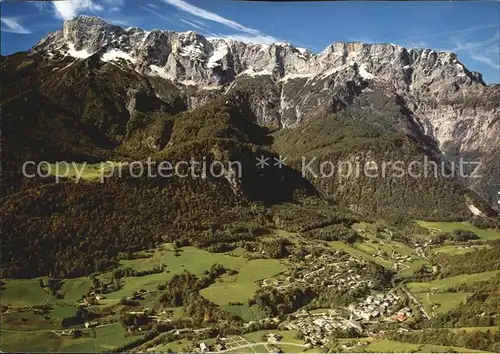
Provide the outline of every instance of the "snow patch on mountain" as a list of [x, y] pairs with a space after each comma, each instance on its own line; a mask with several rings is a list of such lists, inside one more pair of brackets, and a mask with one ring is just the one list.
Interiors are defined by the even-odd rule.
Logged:
[[203, 47], [198, 43], [194, 43], [181, 48], [180, 52], [179, 52], [181, 56], [190, 58], [194, 59], [198, 59], [202, 57], [205, 53], [205, 51]]
[[246, 76], [251, 76], [251, 77], [268, 75], [271, 76], [272, 74], [272, 70], [267, 69], [258, 71], [254, 71], [254, 69], [253, 68], [249, 68], [240, 73], [241, 76], [248, 75]]
[[288, 74], [278, 80], [284, 82], [285, 82], [289, 80], [306, 78], [310, 78], [314, 76], [314, 74], [312, 73], [306, 73], [302, 74], [298, 73], [300, 74]]
[[361, 64], [359, 67], [359, 73], [363, 78], [368, 79], [375, 79], [376, 77], [376, 76], [370, 73], [366, 70], [366, 66], [365, 64]]
[[164, 69], [156, 65], [150, 65], [149, 67], [150, 71], [149, 75], [152, 76], [156, 76], [169, 80], [171, 80], [171, 77], [166, 73]]
[[72, 57], [81, 59], [85, 59], [91, 56], [92, 54], [93, 53], [89, 53], [86, 49], [77, 50], [76, 51], [74, 43], [68, 42], [67, 45], [68, 46], [67, 55], [71, 56]]
[[102, 55], [101, 60], [106, 62], [111, 61], [119, 60], [120, 59], [124, 59], [129, 61], [133, 63], [136, 63], [136, 59], [134, 58], [128, 53], [116, 49], [112, 49]]
[[227, 54], [228, 52], [227, 48], [221, 48], [219, 47], [214, 51], [207, 64], [207, 68], [214, 68], [220, 66], [221, 66], [220, 60], [224, 58]]

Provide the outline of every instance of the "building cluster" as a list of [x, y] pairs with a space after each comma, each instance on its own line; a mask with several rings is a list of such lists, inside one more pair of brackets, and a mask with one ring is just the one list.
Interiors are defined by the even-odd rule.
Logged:
[[294, 277], [290, 276], [283, 280], [273, 279], [267, 279], [262, 282], [263, 287], [271, 286], [281, 290], [294, 285], [306, 284], [309, 286], [316, 286], [319, 288], [326, 288], [334, 287], [340, 291], [355, 290], [362, 288], [364, 289], [373, 287], [372, 280], [364, 278], [361, 274], [357, 274], [356, 270], [366, 263], [362, 260], [351, 256], [342, 252], [337, 252], [329, 254], [324, 254], [317, 258], [307, 257], [303, 260], [295, 264]]
[[267, 317], [254, 321], [250, 321], [243, 324], [243, 327], [246, 328], [250, 327], [254, 325], [257, 325], [261, 327], [269, 327], [280, 324], [280, 320], [278, 317], [268, 318]]
[[284, 329], [291, 330], [295, 330], [301, 334], [305, 342], [312, 346], [321, 346], [328, 343], [335, 331], [346, 332], [351, 335], [360, 334], [370, 334], [369, 329], [374, 324], [385, 322], [402, 322], [412, 316], [411, 309], [402, 304], [400, 296], [390, 290], [389, 292], [370, 295], [357, 303], [351, 304], [347, 308], [329, 309], [322, 313], [312, 314], [306, 311], [300, 311], [294, 315], [292, 319], [281, 325]]
[[390, 291], [386, 294], [380, 293], [368, 296], [365, 300], [357, 304], [352, 304], [347, 308], [350, 312], [350, 318], [359, 321], [377, 321], [383, 319], [397, 321], [395, 320], [403, 321], [411, 316], [411, 311], [408, 307], [398, 308], [400, 296]]
[[296, 314], [293, 319], [284, 325], [284, 328], [290, 330], [295, 330], [301, 333], [303, 337], [303, 340], [311, 346], [320, 346], [325, 344], [329, 341], [333, 331], [337, 330], [344, 331], [348, 331], [361, 333], [363, 330], [362, 326], [358, 321], [341, 316], [337, 311], [331, 309], [324, 313], [312, 314], [305, 311], [302, 311]]

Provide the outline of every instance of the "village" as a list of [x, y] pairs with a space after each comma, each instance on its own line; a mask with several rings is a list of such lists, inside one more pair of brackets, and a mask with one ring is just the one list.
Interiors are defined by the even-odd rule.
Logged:
[[[368, 277], [361, 271], [366, 262], [341, 251], [334, 251], [313, 259], [307, 256], [295, 264], [293, 274], [277, 279], [264, 279], [261, 283], [261, 287], [273, 287], [281, 291], [298, 284], [306, 284], [320, 288], [334, 288], [340, 291], [350, 291], [363, 290], [369, 294], [365, 297], [357, 300], [347, 306], [314, 310], [315, 311], [300, 310], [293, 314], [289, 315], [285, 321], [275, 318], [262, 319], [256, 323], [275, 324], [280, 331], [293, 331], [302, 342], [305, 349], [314, 348], [319, 348], [327, 344], [339, 334], [350, 338], [371, 336], [375, 337], [389, 325], [403, 322], [414, 316], [409, 306], [412, 300], [406, 296], [405, 292], [387, 288], [387, 292], [374, 290], [373, 280]], [[215, 352], [235, 350], [244, 346], [252, 346], [242, 336], [233, 336], [226, 338], [217, 338], [215, 343], [209, 344], [202, 342], [191, 348], [195, 352]], [[282, 337], [278, 332], [270, 333], [257, 344], [264, 342], [273, 345], [283, 344]], [[245, 323], [244, 328], [248, 328], [256, 322]]]
[[[261, 320], [262, 323], [273, 323], [277, 325], [277, 330], [264, 335], [259, 342], [253, 343], [241, 336], [218, 337], [213, 342], [202, 341], [190, 348], [193, 352], [218, 352], [236, 350], [245, 347], [259, 346], [263, 345], [270, 352], [279, 352], [279, 344], [303, 346], [303, 349], [320, 348], [328, 344], [338, 336], [351, 338], [376, 337], [383, 332], [384, 327], [379, 325], [403, 322], [412, 317], [412, 310], [401, 302], [401, 297], [390, 291], [386, 294], [378, 293], [369, 296], [355, 304], [352, 304], [345, 308], [331, 309], [324, 309], [316, 311], [301, 310], [290, 316], [286, 321], [280, 322], [278, 318]], [[280, 333], [289, 332], [296, 333], [295, 339], [302, 341], [303, 345], [287, 342]], [[355, 345], [363, 346], [363, 340], [358, 340]], [[244, 326], [247, 328], [252, 324], [248, 323]]]
[[[355, 338], [375, 337], [382, 335], [385, 330], [392, 328], [414, 316], [414, 301], [401, 289], [390, 288], [390, 284], [382, 285], [377, 277], [379, 269], [364, 258], [356, 256], [341, 250], [321, 248], [322, 255], [314, 252], [298, 257], [287, 257], [288, 269], [276, 276], [256, 281], [261, 288], [285, 294], [296, 289], [311, 289], [318, 294], [327, 293], [346, 295], [346, 302], [341, 304], [331, 303], [322, 305], [310, 304], [295, 311], [273, 317], [260, 317], [253, 320], [247, 319], [236, 333], [209, 337], [212, 327], [198, 328], [187, 323], [172, 325], [178, 319], [173, 314], [174, 308], [150, 305], [147, 301], [151, 296], [155, 297], [155, 291], [138, 288], [129, 295], [119, 298], [119, 304], [124, 307], [118, 318], [94, 317], [79, 323], [80, 329], [71, 328], [73, 320], [81, 321], [81, 318], [69, 317], [61, 330], [53, 330], [54, 334], [60, 337], [78, 338], [95, 336], [101, 327], [120, 325], [130, 338], [143, 335], [156, 325], [174, 327], [166, 332], [170, 341], [185, 343], [181, 349], [193, 352], [223, 352], [236, 351], [246, 348], [267, 352], [279, 352], [282, 347], [288, 348], [293, 347], [300, 351], [327, 347], [339, 338], [352, 338], [358, 347], [363, 342]], [[121, 290], [122, 280], [113, 278], [94, 281], [90, 289], [77, 300], [76, 305], [79, 311], [93, 313], [92, 309], [107, 304], [115, 292]], [[411, 256], [405, 256], [394, 252], [391, 256], [395, 263], [395, 268], [411, 260]], [[33, 312], [39, 313], [44, 309], [32, 308]], [[159, 345], [146, 349], [153, 349]]]
[[400, 296], [391, 292], [385, 294], [381, 293], [370, 295], [365, 299], [355, 304], [351, 304], [347, 308], [327, 309], [321, 313], [312, 313], [305, 311], [300, 311], [294, 315], [292, 320], [288, 322], [280, 324], [280, 326], [289, 330], [296, 330], [300, 333], [305, 342], [313, 346], [320, 346], [328, 343], [333, 333], [343, 332], [348, 334], [353, 337], [367, 334], [376, 335], [372, 330], [374, 326], [386, 323], [403, 322], [412, 316], [412, 311], [400, 301]]
[[336, 251], [324, 254], [313, 260], [312, 255], [305, 256], [305, 259], [294, 264], [293, 276], [289, 276], [282, 280], [274, 279], [264, 279], [261, 286], [266, 287], [274, 287], [279, 290], [283, 290], [293, 285], [302, 284], [306, 284], [322, 288], [326, 287], [329, 288], [334, 287], [340, 291], [355, 291], [359, 289], [372, 288], [373, 284], [372, 279], [364, 279], [361, 274], [356, 274], [356, 270], [366, 264], [366, 262], [341, 251]]

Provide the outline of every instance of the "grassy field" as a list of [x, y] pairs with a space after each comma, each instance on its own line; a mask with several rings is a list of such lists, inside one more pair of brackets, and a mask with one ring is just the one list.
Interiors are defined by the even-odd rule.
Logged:
[[127, 336], [126, 330], [121, 324], [117, 323], [115, 324], [107, 325], [96, 328], [96, 333], [95, 344], [97, 351], [108, 351], [132, 341], [135, 337]]
[[395, 352], [399, 353], [404, 352], [419, 352], [423, 353], [440, 352], [442, 353], [447, 352], [451, 349], [455, 350], [457, 352], [475, 352], [479, 353], [483, 351], [469, 349], [465, 348], [445, 346], [425, 344], [414, 344], [388, 340], [382, 339], [373, 339], [368, 341], [371, 343], [363, 349], [373, 352]]
[[268, 351], [264, 345], [258, 345], [256, 346], [239, 349], [234, 351], [230, 351], [227, 353], [267, 353]]
[[380, 257], [375, 257], [370, 254], [363, 251], [357, 248], [352, 247], [349, 245], [341, 241], [333, 241], [327, 243], [333, 248], [338, 250], [342, 250], [350, 254], [354, 257], [360, 258], [365, 260], [374, 262], [387, 268], [393, 269], [393, 263]]
[[338, 241], [332, 242], [329, 244], [337, 249], [342, 249], [354, 256], [360, 257], [366, 260], [370, 260], [389, 269], [394, 270], [394, 265], [397, 261], [396, 259], [402, 257], [411, 257], [411, 259], [403, 261], [404, 267], [398, 269], [398, 275], [403, 277], [412, 275], [423, 266], [431, 267], [430, 263], [418, 255], [415, 249], [403, 243], [394, 240], [388, 241], [390, 235], [384, 232], [377, 231], [376, 225], [363, 222], [352, 224], [352, 228], [362, 235], [366, 239], [362, 242], [358, 242], [351, 246]]
[[[442, 292], [434, 294], [419, 293], [415, 294], [428, 314], [432, 316], [442, 313], [445, 313], [451, 310], [459, 307], [461, 303], [466, 301], [467, 297], [471, 295], [471, 293], [461, 293]], [[438, 304], [438, 307], [433, 306]]]
[[43, 279], [46, 284], [47, 278], [35, 278], [33, 279], [2, 279], [5, 283], [3, 292], [1, 290], [1, 295], [2, 305], [7, 305], [10, 307], [27, 307], [33, 305], [39, 305], [45, 302], [51, 297], [49, 293], [40, 286], [40, 279]]
[[5, 330], [3, 329], [1, 333], [2, 351], [15, 352], [39, 352], [73, 352], [77, 353], [90, 352], [99, 352], [108, 351], [132, 341], [137, 336], [126, 336], [126, 330], [119, 324], [110, 324], [96, 328], [96, 334], [95, 339], [91, 334], [91, 330], [83, 329], [85, 336], [75, 339], [69, 337], [59, 336], [52, 332], [47, 330], [26, 332], [24, 333]]
[[24, 279], [4, 279], [5, 284], [2, 293], [2, 303], [11, 307], [27, 307], [44, 303], [50, 304], [75, 305], [80, 298], [90, 289], [92, 283], [89, 278], [81, 278], [67, 279], [63, 280], [60, 292], [65, 298], [56, 300], [49, 292], [47, 288], [40, 287], [40, 279], [47, 285], [47, 276], [42, 278]]
[[471, 252], [473, 252], [477, 250], [487, 248], [491, 248], [491, 246], [487, 245], [475, 245], [465, 248], [459, 246], [453, 245], [446, 245], [441, 247], [432, 249], [431, 252], [434, 254], [443, 253], [441, 254], [460, 255], [465, 254]]
[[[56, 351], [79, 352], [106, 351], [129, 342], [131, 338], [127, 337], [122, 326], [116, 323], [97, 328], [97, 338], [86, 337], [75, 339], [56, 336], [51, 330], [61, 329], [61, 319], [75, 315], [77, 301], [90, 289], [92, 281], [87, 277], [64, 279], [60, 292], [64, 297], [58, 300], [46, 290], [40, 287], [40, 279], [4, 279], [5, 284], [2, 293], [2, 303], [10, 306], [12, 311], [1, 316], [2, 338], [9, 350], [15, 350], [15, 344], [28, 351]], [[261, 319], [264, 314], [254, 306], [250, 308], [247, 304], [236, 306], [227, 306], [230, 301], [246, 302], [257, 288], [255, 282], [260, 279], [273, 276], [283, 271], [285, 267], [280, 261], [271, 259], [247, 259], [242, 255], [219, 254], [207, 252], [193, 247], [180, 248], [179, 256], [175, 256], [172, 246], [169, 244], [150, 252], [151, 257], [122, 261], [122, 265], [138, 270], [150, 269], [160, 264], [167, 266], [165, 272], [138, 277], [123, 277], [123, 286], [120, 290], [106, 294], [106, 298], [99, 301], [99, 305], [94, 311], [113, 311], [119, 314], [121, 306], [119, 302], [122, 297], [130, 296], [139, 289], [155, 291], [158, 284], [163, 284], [173, 276], [186, 270], [200, 276], [213, 265], [218, 263], [229, 269], [237, 270], [237, 274], [230, 276], [222, 276], [219, 282], [204, 290], [203, 295], [217, 303], [222, 305], [232, 312], [240, 315], [249, 321]], [[18, 313], [17, 308], [24, 308], [45, 303], [53, 305], [53, 310], [47, 315], [34, 314], [30, 309]], [[158, 304], [157, 294], [153, 293], [140, 302], [142, 307], [156, 308]], [[182, 308], [174, 310], [174, 318], [182, 317]], [[111, 272], [98, 277], [103, 281], [110, 280]], [[108, 320], [119, 319], [109, 315]], [[44, 284], [48, 280], [43, 278]]]
[[75, 304], [81, 299], [82, 295], [88, 292], [92, 285], [92, 281], [88, 278], [81, 277], [81, 278], [68, 279], [64, 279], [60, 292], [65, 298], [59, 301], [63, 303], [70, 304]]
[[[243, 335], [243, 337], [249, 341], [254, 343], [267, 341], [268, 340], [262, 337], [270, 333], [279, 333], [282, 337], [281, 342], [295, 343], [297, 344], [304, 345], [304, 341], [295, 338], [297, 331], [292, 330], [290, 331], [264, 330], [254, 332]], [[278, 343], [274, 345], [269, 343], [267, 346], [269, 349], [274, 348], [280, 348], [283, 352], [288, 353], [298, 353], [303, 352], [304, 348], [298, 346]], [[259, 346], [251, 347], [257, 353], [263, 353], [268, 352], [263, 345]], [[315, 351], [318, 352], [318, 350]]]
[[[462, 284], [472, 284], [479, 281], [487, 280], [499, 273], [499, 271], [489, 271], [489, 272], [470, 274], [465, 274], [457, 276], [435, 280], [430, 282], [416, 283], [410, 283], [406, 284], [408, 290], [414, 294], [416, 298], [420, 301], [427, 313], [434, 315], [441, 313], [445, 313], [459, 306], [461, 302], [465, 302], [470, 293], [460, 292], [447, 292], [447, 289]], [[434, 307], [437, 303], [439, 307]]]
[[[21, 312], [13, 311], [2, 314], [1, 319], [1, 328], [5, 330], [14, 331], [29, 331], [50, 330], [59, 329], [62, 318], [58, 317], [68, 308], [64, 308], [55, 307], [53, 311], [49, 314], [50, 318], [49, 319], [45, 319], [44, 315], [38, 314], [34, 314], [32, 311], [28, 310]], [[72, 317], [76, 312], [76, 308], [72, 308], [67, 312], [71, 312]]]
[[187, 271], [200, 276], [213, 265], [219, 263], [227, 269], [233, 269], [239, 272], [236, 276], [224, 278], [224, 282], [216, 283], [208, 289], [204, 289], [203, 294], [211, 300], [215, 298], [217, 304], [226, 304], [230, 301], [247, 301], [256, 289], [255, 281], [266, 277], [270, 277], [283, 271], [285, 267], [277, 260], [269, 259], [260, 259], [250, 260], [244, 257], [220, 253], [212, 253], [193, 247], [185, 247], [181, 249], [177, 258], [171, 244], [167, 244], [151, 253], [151, 257], [131, 260], [122, 260], [121, 264], [137, 270], [150, 269], [163, 263], [167, 268], [163, 273], [151, 274], [146, 276], [125, 278], [124, 285], [119, 291], [108, 294], [105, 302], [116, 301], [125, 296], [129, 296], [138, 289], [144, 289], [150, 291], [156, 290], [157, 285], [166, 283], [173, 275]]
[[493, 332], [498, 332], [500, 331], [500, 327], [498, 326], [490, 326], [486, 327], [468, 327], [454, 328], [450, 328], [450, 330], [455, 331], [459, 331], [464, 330], [467, 332], [484, 332], [488, 331]]
[[480, 229], [474, 226], [468, 222], [433, 222], [418, 220], [417, 224], [423, 227], [430, 229], [436, 229], [442, 232], [451, 232], [456, 229], [467, 230], [471, 231], [475, 233], [483, 240], [487, 241], [489, 240], [500, 239], [500, 230], [496, 229]]
[[57, 352], [61, 350], [62, 344], [62, 339], [51, 332], [14, 333], [5, 331], [3, 327], [0, 333], [1, 349], [4, 352]]
[[[411, 256], [411, 261], [406, 263], [409, 267], [401, 269], [399, 276], [410, 276], [423, 265], [431, 267], [430, 266], [429, 262], [419, 257], [413, 249], [399, 242], [391, 242], [391, 245], [377, 241], [371, 240], [359, 242], [351, 246], [341, 241], [337, 241], [329, 242], [328, 244], [335, 249], [342, 250], [352, 255], [352, 256], [376, 263], [388, 269], [394, 270], [394, 262], [391, 258], [393, 251], [401, 255], [407, 256]], [[385, 253], [384, 257], [377, 256], [377, 248]]]
[[[264, 341], [263, 340], [263, 336], [268, 334], [271, 333], [277, 333], [281, 335], [283, 337], [281, 341], [286, 342], [296, 343], [299, 344], [304, 344], [304, 341], [295, 338], [297, 331], [293, 330], [286, 331], [268, 330], [261, 330], [243, 335], [244, 338], [251, 342], [255, 342], [255, 343]], [[294, 347], [297, 348], [299, 347]]]
[[254, 305], [250, 307], [247, 303], [240, 305], [220, 305], [221, 309], [228, 312], [241, 317], [245, 321], [256, 321], [265, 317], [266, 317], [264, 312], [257, 307], [259, 306]]
[[99, 349], [96, 347], [94, 339], [90, 337], [82, 337], [84, 338], [72, 339], [62, 339], [62, 346], [60, 351], [65, 353], [69, 352], [70, 353], [88, 353], [99, 352]]
[[221, 277], [218, 281], [207, 288], [201, 290], [201, 295], [213, 302], [219, 305], [225, 305], [231, 302], [240, 302], [244, 303], [248, 301], [258, 288], [256, 281], [274, 276], [285, 270], [285, 266], [276, 260], [270, 259], [256, 259], [244, 264], [239, 270], [239, 274], [229, 277]]
[[151, 348], [150, 352], [151, 351], [158, 352], [167, 352], [169, 349], [174, 352], [179, 352], [186, 348], [190, 345], [191, 341], [190, 341], [186, 339], [182, 339], [180, 340], [168, 343], [162, 346]]
[[109, 175], [110, 171], [121, 164], [117, 162], [108, 162], [104, 162], [92, 164], [88, 163], [80, 163], [68, 162], [67, 164], [63, 163], [54, 164], [50, 164], [48, 168], [45, 168], [45, 172], [47, 172], [54, 176], [64, 177], [72, 179], [80, 178], [87, 181], [99, 181], [102, 175], [105, 176]]
[[488, 271], [488, 272], [469, 274], [464, 274], [452, 277], [434, 280], [430, 282], [416, 283], [408, 283], [407, 286], [409, 290], [413, 293], [425, 292], [429, 291], [434, 288], [436, 288], [440, 291], [444, 291], [451, 287], [457, 286], [464, 283], [467, 284], [472, 284], [476, 282], [481, 281], [487, 280], [491, 278], [500, 272], [500, 271]]
[[[85, 293], [89, 290], [91, 283], [90, 279], [84, 278], [68, 279], [64, 280], [60, 292], [65, 298], [58, 299], [50, 294], [47, 288], [40, 288], [40, 279], [47, 283], [47, 277], [42, 278], [26, 279], [5, 279], [5, 289], [1, 292], [2, 300], [2, 305], [9, 305], [10, 311], [1, 316], [1, 324], [3, 329], [22, 331], [60, 329], [60, 325], [63, 318], [75, 315], [77, 300]], [[42, 304], [48, 305], [52, 308], [48, 314], [34, 314], [29, 308], [34, 305], [40, 305]]]

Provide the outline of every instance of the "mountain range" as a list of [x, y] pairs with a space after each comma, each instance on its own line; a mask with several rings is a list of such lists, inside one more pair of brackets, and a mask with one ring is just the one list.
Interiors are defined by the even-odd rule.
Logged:
[[[482, 163], [476, 174], [485, 176], [467, 182], [468, 186], [485, 196], [496, 191], [487, 189], [500, 183], [498, 165], [500, 128], [499, 116], [500, 89], [498, 85], [485, 85], [479, 73], [469, 71], [457, 58], [454, 53], [433, 51], [428, 49], [409, 49], [391, 44], [333, 43], [320, 53], [315, 54], [287, 43], [267, 45], [246, 43], [222, 38], [206, 38], [197, 33], [155, 30], [148, 32], [135, 27], [124, 29], [109, 24], [99, 18], [82, 16], [65, 23], [62, 29], [45, 37], [33, 48], [32, 55], [39, 52], [47, 59], [56, 60], [69, 57], [81, 60], [98, 57], [101, 62], [108, 62], [134, 71], [146, 79], [166, 79], [182, 91], [192, 87], [198, 91], [197, 97], [187, 97], [185, 104], [190, 109], [197, 107], [221, 93], [228, 95], [243, 90], [253, 90], [250, 104], [259, 124], [275, 126], [280, 129], [297, 127], [311, 119], [319, 111], [338, 112], [367, 97], [367, 101], [388, 100], [404, 114], [397, 125], [406, 131], [429, 138], [435, 145], [436, 153], [450, 159], [460, 156]], [[161, 89], [154, 88], [156, 95], [163, 100]], [[72, 63], [56, 70], [67, 71]], [[492, 205], [497, 203], [490, 194]], [[363, 109], [370, 109], [370, 101]]]
[[[65, 22], [62, 29], [46, 36], [29, 51], [0, 58], [4, 80], [1, 100], [3, 113], [2, 210], [4, 221], [4, 270], [8, 275], [29, 276], [51, 272], [74, 275], [109, 266], [119, 251], [145, 249], [160, 240], [182, 238], [204, 243], [227, 225], [237, 222], [256, 224], [298, 222], [306, 211], [329, 220], [332, 209], [344, 217], [401, 217], [457, 220], [495, 215], [500, 174], [500, 85], [486, 85], [479, 73], [469, 71], [453, 53], [421, 49], [409, 49], [393, 44], [333, 43], [318, 54], [288, 43], [254, 44], [223, 38], [207, 38], [195, 32], [149, 31], [112, 25], [97, 17], [80, 16]], [[122, 178], [99, 185], [68, 181], [57, 184], [51, 178], [29, 179], [20, 176], [22, 162], [30, 160], [93, 162], [141, 159], [148, 157], [178, 161], [192, 157], [243, 161], [246, 173], [240, 178], [211, 179], [196, 181]], [[449, 168], [461, 159], [474, 162], [476, 178], [444, 177], [369, 178], [362, 176], [323, 179], [301, 174], [301, 162], [304, 157], [328, 161], [402, 161], [407, 164], [424, 157]], [[285, 157], [287, 166], [282, 169], [259, 170], [254, 161], [257, 156]], [[295, 215], [281, 215], [278, 207], [288, 202], [301, 208]], [[58, 245], [40, 265], [40, 244], [54, 244]], [[94, 248], [100, 261], [91, 266], [80, 254]], [[31, 253], [18, 246], [28, 243]]]

